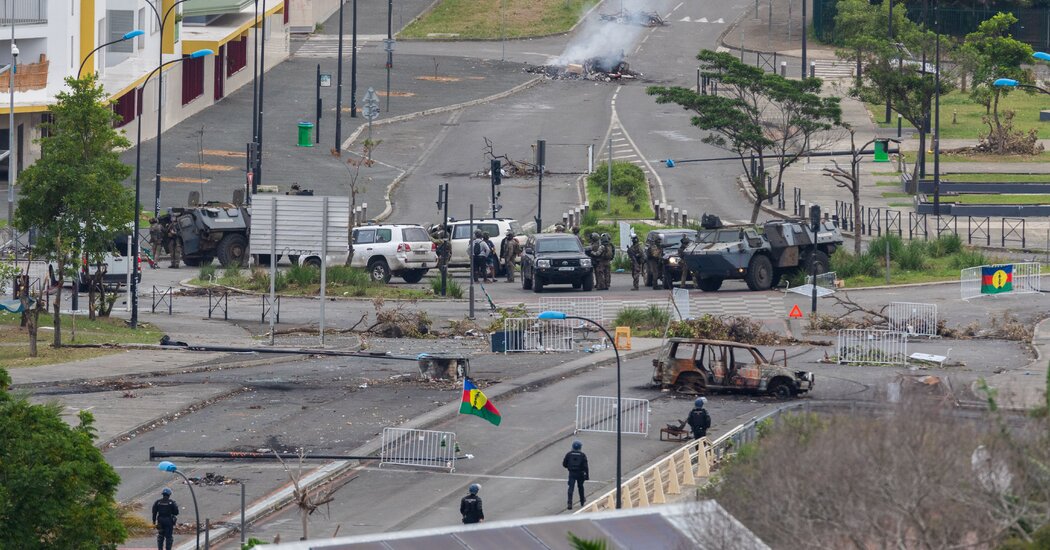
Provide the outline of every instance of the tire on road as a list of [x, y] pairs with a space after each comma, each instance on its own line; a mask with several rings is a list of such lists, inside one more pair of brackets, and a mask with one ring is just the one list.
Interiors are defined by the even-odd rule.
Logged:
[[[594, 280], [593, 276], [589, 275], [582, 279], [581, 284], [583, 291], [592, 291], [594, 286]], [[574, 284], [574, 289], [577, 286]]]
[[786, 378], [781, 377], [772, 379], [768, 387], [768, 391], [770, 394], [778, 399], [789, 399], [795, 395], [795, 390], [791, 381]]
[[543, 282], [540, 277], [536, 276], [532, 282], [532, 288], [535, 293], [541, 293], [543, 288]]
[[749, 289], [753, 291], [758, 291], [767, 290], [772, 287], [773, 273], [773, 267], [769, 257], [759, 254], [752, 257], [748, 265], [748, 269], [745, 277], [745, 281]]
[[811, 255], [807, 253], [805, 256], [805, 264], [806, 274], [813, 274], [813, 264], [816, 264], [816, 274], [822, 274], [828, 272], [830, 263], [828, 255], [822, 251], [818, 250]]
[[420, 282], [425, 275], [428, 271], [428, 269], [414, 269], [410, 270], [405, 270], [401, 276], [403, 280], [407, 283], [413, 284]]
[[702, 278], [697, 275], [695, 278], [700, 289], [705, 292], [713, 292], [719, 290], [724, 279], [717, 277], [712, 277]]
[[[304, 260], [303, 266], [308, 267], [312, 267], [320, 269], [322, 265], [321, 259], [317, 257], [311, 257]], [[293, 265], [296, 265], [298, 263], [295, 261], [293, 261]]]
[[381, 258], [376, 258], [369, 261], [367, 267], [370, 278], [373, 282], [379, 282], [386, 285], [390, 280], [391, 276], [391, 271], [385, 259]]
[[674, 385], [674, 391], [679, 393], [696, 394], [702, 394], [706, 392], [706, 381], [701, 373], [695, 372], [684, 372], [679, 375]]

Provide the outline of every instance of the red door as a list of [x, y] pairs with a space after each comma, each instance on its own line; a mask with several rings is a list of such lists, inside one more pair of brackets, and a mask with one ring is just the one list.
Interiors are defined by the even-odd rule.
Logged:
[[214, 69], [214, 99], [217, 101], [224, 97], [225, 67], [225, 55], [226, 49], [225, 45], [220, 46], [217, 54], [214, 60], [215, 64]]

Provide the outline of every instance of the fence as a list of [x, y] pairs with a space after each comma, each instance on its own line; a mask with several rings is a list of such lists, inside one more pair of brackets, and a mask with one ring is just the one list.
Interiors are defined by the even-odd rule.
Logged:
[[534, 318], [508, 318], [505, 322], [507, 338], [504, 352], [566, 352], [575, 350], [574, 329], [578, 322], [577, 320], [542, 320]]
[[151, 312], [155, 314], [158, 308], [159, 307], [163, 308], [164, 304], [167, 303], [168, 314], [172, 316], [173, 304], [173, 291], [172, 287], [159, 288], [153, 285], [152, 294], [152, 305]]
[[689, 299], [689, 290], [681, 288], [675, 288], [672, 290], [671, 311], [672, 318], [679, 321], [691, 318], [690, 304]]
[[260, 323], [266, 323], [266, 321], [271, 309], [274, 309], [275, 321], [276, 323], [280, 323], [280, 305], [281, 299], [280, 294], [276, 296], [274, 301], [272, 303], [269, 296], [263, 293], [262, 298], [262, 310]]
[[905, 365], [907, 357], [907, 333], [885, 330], [859, 329], [841, 329], [838, 333], [836, 352], [838, 363], [889, 364]]
[[213, 315], [216, 311], [221, 311], [224, 320], [228, 320], [228, 297], [229, 293], [226, 289], [219, 293], [213, 293], [213, 291], [210, 287], [208, 290], [208, 319], [211, 319]]
[[[564, 313], [569, 316], [574, 316], [587, 318], [599, 323], [604, 323], [603, 308], [603, 297], [544, 297], [540, 299], [539, 308], [540, 312], [545, 311], [558, 311]], [[577, 325], [582, 327], [585, 322], [577, 320]]]
[[[792, 403], [747, 421], [711, 442], [706, 437], [691, 441], [626, 481], [622, 485], [622, 509], [666, 503], [670, 494], [672, 501], [676, 495], [681, 495], [684, 487], [703, 486], [712, 472], [733, 456], [744, 445], [758, 440], [758, 426], [766, 422], [775, 421], [784, 414], [808, 408], [807, 403]], [[616, 488], [614, 487], [580, 509], [576, 514], [616, 509], [615, 495]]]
[[456, 452], [458, 445], [455, 432], [447, 432], [400, 428], [383, 428], [380, 456], [380, 467], [386, 464], [434, 468], [447, 468], [451, 472], [455, 471]]
[[[835, 286], [836, 274], [835, 272], [826, 272], [821, 274], [816, 275], [816, 285], [821, 288], [830, 289], [834, 290]], [[805, 278], [805, 284], [813, 284], [813, 276], [808, 274]]]
[[[593, 432], [616, 433], [617, 413], [616, 397], [590, 396], [577, 396], [575, 432], [588, 431]], [[621, 398], [619, 410], [622, 433], [627, 434], [648, 435], [651, 408], [647, 399]]]
[[888, 327], [890, 331], [901, 332], [911, 336], [937, 337], [938, 313], [936, 304], [897, 302], [891, 302], [888, 308]]
[[[1041, 292], [1040, 264], [1036, 262], [1012, 263], [1012, 290], [1005, 293], [1036, 293]], [[960, 273], [960, 297], [963, 301], [992, 294], [982, 292], [982, 269], [997, 266], [985, 265], [962, 269]]]

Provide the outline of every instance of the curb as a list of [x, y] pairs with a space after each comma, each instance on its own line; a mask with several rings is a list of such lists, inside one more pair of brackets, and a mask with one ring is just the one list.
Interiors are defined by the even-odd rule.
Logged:
[[[1042, 342], [1050, 351], [1050, 319], [1045, 319], [1036, 324], [1033, 330], [1033, 337], [1028, 343], [1035, 353], [1035, 359], [1026, 365], [1024, 370], [1040, 372], [1045, 368], [1050, 368], [1046, 365], [1047, 359], [1037, 342]], [[1048, 398], [1045, 394], [1047, 390], [1046, 375], [1040, 382], [1044, 389], [1039, 393], [1044, 393], [1042, 400], [1036, 403], [1021, 402], [1017, 406], [1007, 406], [997, 401], [1000, 407], [1012, 410], [1028, 411], [1045, 406]], [[970, 390], [974, 395], [979, 395], [979, 384], [983, 381], [987, 383], [987, 380], [982, 378], [971, 383]], [[989, 383], [989, 387], [998, 390], [1002, 387], [1001, 383], [995, 387]]]
[[[615, 361], [615, 354], [605, 351], [589, 356], [585, 356], [545, 370], [528, 374], [486, 388], [486, 394], [491, 399], [509, 397], [535, 386], [546, 385], [557, 379], [574, 375]], [[253, 523], [281, 509], [294, 498], [292, 486], [286, 484], [262, 500], [249, 506], [245, 516], [247, 524]], [[310, 490], [342, 475], [359, 464], [357, 460], [333, 461], [300, 479], [300, 487], [304, 490]], [[458, 414], [459, 403], [453, 401], [403, 423], [398, 427], [422, 429], [447, 420]], [[376, 438], [349, 452], [355, 455], [371, 455], [378, 451], [382, 438]], [[221, 527], [210, 531], [209, 540], [215, 544], [235, 534], [238, 529], [231, 527]], [[656, 351], [659, 345], [652, 348], [633, 350], [620, 354], [621, 361]], [[176, 550], [193, 550], [196, 543], [190, 541], [178, 546]]]
[[104, 441], [97, 442], [93, 445], [100, 450], [105, 451], [116, 447], [125, 442], [124, 438], [132, 434], [137, 433], [152, 425], [172, 418], [184, 416], [208, 405], [225, 399], [239, 393], [245, 391], [245, 387], [237, 387], [218, 394], [212, 397], [197, 400], [190, 403], [178, 410], [150, 419], [146, 420], [131, 428], [123, 431], [115, 435]]

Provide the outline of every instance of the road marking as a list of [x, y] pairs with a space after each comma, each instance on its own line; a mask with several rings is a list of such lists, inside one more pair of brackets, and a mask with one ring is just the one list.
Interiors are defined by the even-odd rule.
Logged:
[[232, 158], [245, 158], [247, 153], [241, 152], [224, 150], [220, 150], [204, 149], [203, 154], [207, 156], [216, 156]]
[[686, 16], [679, 20], [681, 22], [692, 22], [691, 18], [688, 16]]
[[708, 23], [708, 19], [705, 17], [704, 17], [695, 21], [695, 22], [700, 23]]
[[632, 154], [622, 155], [614, 155], [613, 158], [614, 160], [618, 160], [632, 158], [638, 158], [638, 154], [630, 153]]
[[[406, 470], [398, 470], [394, 473], [390, 468], [385, 469], [377, 467], [366, 466], [355, 468], [358, 471], [367, 471], [403, 474], [408, 472], [430, 476], [437, 475], [442, 475], [451, 477], [484, 478], [498, 480], [515, 480], [532, 481], [555, 482], [565, 484], [566, 478], [552, 478], [525, 476], [515, 476], [473, 473], [463, 473], [440, 471]], [[587, 483], [594, 483], [605, 482], [600, 480], [587, 480]]]
[[205, 178], [205, 179], [185, 177], [162, 176], [162, 181], [167, 182], [181, 183], [196, 184], [200, 184], [209, 183], [211, 179]]
[[672, 13], [684, 5], [684, 2], [679, 2], [671, 11]]
[[177, 168], [181, 168], [216, 171], [230, 171], [235, 168], [234, 166], [217, 164], [211, 164], [189, 163], [184, 162], [176, 165]]

